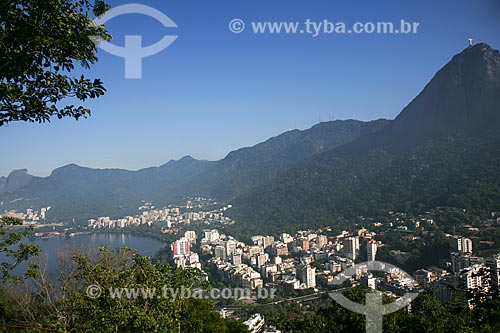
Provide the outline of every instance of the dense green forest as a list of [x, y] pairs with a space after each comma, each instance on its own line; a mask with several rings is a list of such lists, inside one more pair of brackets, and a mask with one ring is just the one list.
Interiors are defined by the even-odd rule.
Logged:
[[[432, 293], [428, 292], [420, 295], [412, 302], [410, 308], [405, 308], [393, 313], [384, 316], [383, 327], [383, 332], [498, 332], [500, 328], [500, 298], [493, 296], [479, 303], [471, 310], [464, 304], [455, 302], [441, 305]], [[243, 311], [247, 314], [254, 312], [262, 313], [268, 322], [285, 332], [301, 333], [312, 332], [365, 332], [365, 317], [345, 309], [332, 300], [326, 297], [310, 304], [284, 303], [270, 307], [263, 306]], [[365, 304], [366, 289], [356, 288], [345, 291], [344, 295], [356, 303]], [[384, 303], [393, 302], [392, 298], [384, 297]]]
[[356, 155], [323, 154], [307, 160], [273, 182], [264, 189], [258, 188], [250, 194], [235, 200], [233, 210], [229, 211], [230, 216], [240, 222], [235, 228], [241, 228], [243, 233], [246, 224], [264, 231], [272, 232], [278, 229], [296, 230], [301, 228], [331, 225], [358, 216], [379, 216], [391, 211], [405, 212], [414, 214], [423, 213], [441, 206], [458, 207], [480, 216], [484, 216], [491, 211], [500, 210], [500, 139], [498, 133], [488, 132], [473, 137], [465, 133], [442, 136], [401, 154], [390, 153], [382, 149], [372, 150], [366, 154]]

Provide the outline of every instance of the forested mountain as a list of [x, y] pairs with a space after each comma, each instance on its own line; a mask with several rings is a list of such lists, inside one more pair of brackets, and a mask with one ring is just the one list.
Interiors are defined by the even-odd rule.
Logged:
[[[386, 126], [390, 121], [381, 119], [376, 121], [364, 122], [354, 120], [323, 122], [305, 131], [296, 130], [290, 131], [249, 148], [243, 148], [232, 152], [198, 177], [194, 177], [184, 190], [185, 196], [191, 193], [227, 200], [233, 199], [259, 185], [265, 184], [298, 162], [306, 158], [342, 145], [363, 136], [377, 132]], [[178, 189], [181, 194], [183, 189]]]
[[378, 213], [391, 210], [410, 211], [420, 211], [439, 206], [456, 206], [480, 212], [500, 209], [500, 136], [497, 129], [500, 124], [500, 53], [485, 44], [479, 44], [465, 50], [451, 60], [393, 122], [380, 131], [305, 160], [273, 181], [235, 200], [233, 215], [241, 220], [242, 224], [258, 222], [262, 226], [272, 224], [278, 227], [283, 225], [301, 227], [331, 223], [334, 217]]
[[193, 176], [209, 167], [212, 162], [195, 160], [191, 157], [187, 156], [177, 161], [173, 160], [159, 167], [150, 168], [137, 171], [130, 171], [118, 169], [91, 169], [72, 164], [56, 169], [46, 178], [35, 177], [25, 186], [14, 192], [8, 193], [0, 197], [3, 204], [0, 209], [24, 209], [28, 207], [51, 207], [50, 217], [63, 219], [86, 218], [98, 215], [111, 215], [128, 214], [136, 211], [143, 201], [151, 200], [156, 192], [170, 193], [174, 187], [184, 183]]
[[0, 195], [4, 193], [11, 192], [15, 191], [25, 186], [31, 180], [33, 176], [29, 174], [27, 169], [20, 170], [15, 170], [10, 173], [7, 177], [0, 177]]
[[101, 215], [109, 215], [113, 216], [132, 213], [140, 206], [142, 201], [151, 201], [156, 205], [163, 205], [174, 202], [184, 197], [196, 195], [213, 197], [219, 199], [228, 200], [272, 179], [295, 163], [315, 154], [331, 149], [383, 128], [390, 121], [382, 120], [367, 122], [348, 120], [321, 123], [305, 131], [294, 130], [270, 139], [253, 147], [245, 148], [229, 153], [224, 159], [214, 162], [197, 160], [187, 155], [178, 161], [171, 161], [162, 166], [133, 171], [114, 169], [91, 169], [72, 164], [54, 170], [50, 176], [45, 178], [36, 177], [22, 187], [0, 196], [0, 210], [11, 209], [23, 210], [29, 207], [51, 207], [50, 217], [62, 219], [85, 218]]

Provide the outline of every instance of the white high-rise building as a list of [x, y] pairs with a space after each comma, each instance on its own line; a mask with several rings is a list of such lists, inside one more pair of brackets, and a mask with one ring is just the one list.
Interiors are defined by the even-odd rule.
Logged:
[[359, 237], [348, 237], [342, 239], [343, 249], [342, 251], [346, 257], [351, 259], [355, 261], [359, 253], [359, 247], [360, 249], [359, 241]]
[[255, 267], [259, 268], [265, 265], [269, 260], [269, 255], [266, 253], [259, 253], [261, 254], [256, 254], [254, 257], [255, 263]]
[[41, 219], [45, 219], [46, 218], [46, 214], [47, 210], [46, 208], [41, 208], [41, 212], [40, 213]]
[[460, 277], [461, 278], [465, 288], [467, 290], [479, 288], [487, 286], [485, 277], [483, 275], [479, 274], [481, 269], [485, 267], [482, 265], [474, 265], [467, 268], [462, 271]]
[[281, 234], [280, 238], [283, 243], [287, 244], [293, 242], [294, 238], [290, 235], [286, 233], [282, 233], [284, 234]]
[[273, 236], [265, 236], [263, 240], [263, 247], [266, 248], [272, 245], [273, 243], [274, 245], [275, 240]]
[[472, 253], [472, 240], [466, 237], [454, 236], [451, 240], [451, 252], [455, 252]]
[[480, 265], [485, 263], [485, 261], [483, 257], [472, 256], [470, 253], [458, 252], [451, 253], [452, 270], [454, 274], [459, 274], [463, 269], [476, 265]]
[[307, 288], [315, 288], [316, 286], [316, 269], [311, 267], [308, 265], [298, 265], [296, 269], [296, 278], [300, 280], [306, 287]]
[[237, 244], [236, 240], [232, 239], [230, 239], [224, 242], [224, 243], [226, 250], [226, 255], [229, 256], [236, 250], [237, 246]]
[[224, 260], [227, 258], [226, 248], [222, 245], [217, 245], [214, 250], [214, 256], [219, 259]]
[[242, 262], [242, 256], [241, 252], [233, 252], [231, 255], [231, 260], [232, 264], [236, 266], [241, 264]]
[[190, 241], [187, 238], [183, 237], [178, 240], [173, 243], [172, 243], [171, 247], [174, 257], [181, 256], [189, 255], [191, 253], [190, 249], [191, 245]]
[[196, 243], [197, 236], [195, 231], [186, 231], [185, 234], [185, 238], [187, 238], [190, 242], [195, 243]]
[[371, 273], [366, 277], [367, 287], [372, 290], [376, 290], [376, 284], [377, 280]]
[[468, 238], [464, 238], [462, 242], [462, 252], [468, 253], [472, 253], [473, 251], [472, 252], [473, 247], [472, 240]]
[[377, 248], [377, 244], [375, 240], [369, 240], [367, 244], [367, 260], [370, 261], [375, 261], [376, 259]]
[[497, 287], [500, 286], [500, 254], [494, 255], [496, 256], [486, 258], [486, 266], [490, 269], [491, 279], [492, 285]]
[[204, 232], [205, 236], [206, 239], [210, 242], [212, 242], [218, 240], [220, 237], [218, 230], [214, 229], [212, 230], [207, 230]]
[[321, 235], [317, 237], [317, 248], [321, 250], [328, 242], [328, 240], [327, 236]]

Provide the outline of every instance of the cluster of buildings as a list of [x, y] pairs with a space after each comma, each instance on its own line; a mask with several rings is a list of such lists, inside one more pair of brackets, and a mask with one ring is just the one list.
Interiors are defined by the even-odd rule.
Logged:
[[316, 288], [316, 268], [311, 266], [312, 260], [305, 255], [311, 251], [318, 251], [327, 243], [327, 238], [303, 234], [305, 235], [296, 238], [287, 234], [282, 234], [278, 240], [271, 236], [254, 236], [248, 245], [229, 236], [219, 235], [216, 230], [205, 231], [205, 237], [201, 241], [200, 248], [202, 252], [212, 255], [209, 264], [213, 272], [222, 279], [233, 283], [244, 288], [255, 289], [265, 287], [274, 287], [281, 285], [293, 289]]
[[196, 268], [201, 270], [201, 264], [199, 256], [196, 252], [192, 252], [191, 249], [192, 245], [196, 244], [197, 235], [195, 231], [186, 231], [184, 237], [182, 237], [171, 244], [171, 249], [173, 256], [174, 262], [177, 267], [186, 268]]
[[415, 279], [425, 288], [431, 288], [435, 290], [437, 298], [443, 303], [451, 301], [468, 301], [470, 306], [470, 292], [475, 292], [488, 293], [492, 287], [498, 287], [500, 283], [500, 254], [495, 255], [488, 257], [482, 257], [473, 255], [472, 248], [472, 240], [468, 238], [459, 236], [450, 236], [450, 261], [446, 263], [447, 269], [433, 267], [426, 269], [421, 269], [415, 272]]
[[155, 209], [155, 207], [148, 203], [140, 207], [141, 214], [133, 216], [128, 216], [117, 219], [112, 219], [109, 217], [100, 217], [96, 219], [92, 219], [88, 220], [87, 227], [91, 229], [110, 229], [130, 227], [145, 225], [151, 226], [154, 223], [163, 223], [165, 232], [181, 224], [187, 225], [194, 224], [203, 224], [207, 225], [214, 224], [234, 224], [234, 221], [224, 215], [224, 212], [232, 207], [230, 204], [219, 209], [206, 211], [193, 211], [192, 209], [206, 206], [208, 202], [204, 201], [200, 202], [201, 198], [196, 198], [199, 200], [188, 199], [186, 206], [172, 207], [160, 209]]
[[186, 231], [185, 235], [171, 244], [174, 261], [178, 267], [200, 267], [199, 254], [192, 251], [195, 245], [203, 258], [209, 258], [206, 263], [213, 275], [224, 281], [228, 281], [237, 286], [254, 290], [258, 288], [269, 287], [281, 289], [285, 292], [302, 289], [317, 288], [320, 282], [325, 285], [333, 284], [335, 276], [340, 272], [353, 265], [355, 260], [360, 256], [361, 243], [366, 247], [366, 252], [362, 257], [371, 260], [375, 260], [378, 247], [383, 244], [374, 240], [371, 233], [364, 229], [359, 230], [355, 235], [346, 231], [337, 236], [327, 236], [330, 229], [314, 231], [301, 231], [293, 235], [283, 233], [279, 237], [258, 235], [251, 237], [250, 242], [245, 243], [234, 238], [220, 233], [217, 229], [204, 230], [203, 237], [198, 241], [194, 231]]
[[265, 325], [265, 321], [264, 317], [260, 314], [257, 313], [253, 315], [247, 320], [243, 323], [248, 327], [249, 332], [253, 333], [257, 333], [261, 331]]
[[2, 216], [18, 218], [24, 221], [24, 223], [29, 224], [34, 224], [38, 223], [43, 220], [46, 220], [46, 215], [48, 211], [49, 211], [51, 207], [44, 207], [39, 210], [35, 210], [31, 208], [26, 209], [26, 212], [18, 212], [14, 210], [6, 211], [0, 216]]
[[[475, 256], [471, 239], [459, 236], [449, 236], [450, 244], [450, 259], [440, 267], [433, 266], [417, 270], [412, 277], [400, 269], [392, 268], [384, 274], [374, 277], [368, 269], [367, 265], [357, 265], [354, 276], [344, 277], [341, 272], [354, 265], [355, 261], [376, 261], [378, 249], [385, 245], [374, 238], [376, 234], [363, 228], [354, 233], [345, 231], [337, 235], [331, 235], [330, 229], [320, 229], [316, 231], [301, 231], [293, 235], [283, 233], [279, 237], [255, 235], [246, 243], [221, 233], [216, 229], [205, 230], [202, 238], [198, 240], [194, 231], [187, 231], [184, 236], [173, 243], [171, 247], [176, 266], [201, 268], [200, 256], [191, 249], [196, 248], [204, 258], [208, 258], [206, 264], [211, 270], [213, 276], [237, 286], [254, 290], [260, 288], [275, 288], [281, 290], [286, 294], [294, 290], [326, 288], [340, 278], [346, 278], [354, 285], [364, 284], [373, 289], [381, 288], [397, 296], [429, 288], [434, 289], [439, 300], [444, 303], [454, 300], [467, 301], [467, 292], [473, 290], [488, 291], [491, 286], [500, 286], [500, 254], [487, 258]], [[392, 258], [404, 257], [404, 252], [391, 251]]]

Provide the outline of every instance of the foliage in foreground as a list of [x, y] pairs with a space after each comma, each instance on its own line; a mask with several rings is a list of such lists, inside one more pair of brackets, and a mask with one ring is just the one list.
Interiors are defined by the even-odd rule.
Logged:
[[[65, 332], [244, 332], [246, 328], [242, 324], [232, 320], [223, 319], [215, 310], [211, 303], [200, 299], [183, 299], [180, 293], [175, 297], [163, 297], [162, 291], [164, 287], [178, 290], [182, 287], [188, 288], [199, 284], [200, 272], [196, 270], [173, 270], [168, 265], [152, 262], [150, 258], [137, 255], [131, 250], [126, 248], [114, 251], [102, 247], [97, 254], [71, 254], [65, 258], [59, 288], [50, 283], [48, 275], [43, 272], [33, 279], [24, 281], [22, 285], [8, 285], [0, 291], [2, 295], [0, 305], [0, 327], [26, 326], [41, 329], [53, 329]], [[156, 291], [155, 297], [145, 297], [141, 294], [137, 297], [111, 297], [110, 290], [130, 288]], [[87, 288], [92, 285], [98, 286], [103, 293], [97, 297], [88, 297]]]
[[[8, 280], [17, 278], [10, 273], [19, 265], [19, 264], [33, 256], [39, 255], [41, 250], [38, 246], [27, 244], [18, 244], [22, 239], [27, 236], [31, 228], [22, 227], [23, 221], [19, 219], [11, 217], [2, 217], [0, 219], [0, 252], [5, 258], [4, 262], [1, 262], [0, 267], [0, 279]], [[35, 265], [31, 265], [26, 273], [27, 276], [33, 276], [37, 267]]]
[[[442, 305], [431, 292], [427, 292], [417, 297], [411, 305], [411, 310], [403, 309], [391, 314], [384, 316], [384, 332], [500, 332], [500, 301], [499, 297], [487, 299], [477, 304], [472, 311], [463, 303], [454, 302]], [[299, 333], [314, 332], [365, 332], [365, 317], [345, 309], [332, 300], [323, 300], [310, 306], [300, 306], [286, 305], [279, 308], [269, 308], [264, 314], [269, 321], [285, 332]], [[364, 303], [365, 297], [365, 289], [350, 289], [345, 295], [352, 300], [358, 303]], [[384, 302], [390, 302], [387, 298]]]
[[96, 25], [90, 16], [92, 12], [97, 16], [103, 13], [110, 7], [100, 0], [10, 0], [0, 1], [0, 127], [14, 121], [47, 122], [54, 116], [59, 118], [70, 117], [77, 119], [88, 116], [91, 110], [79, 105], [71, 105], [72, 101], [83, 101], [101, 96], [106, 91], [100, 79], [89, 80], [83, 74], [76, 76], [69, 75], [78, 63], [83, 69], [89, 69], [91, 65], [97, 61], [95, 38], [109, 40], [110, 36], [104, 27]]

